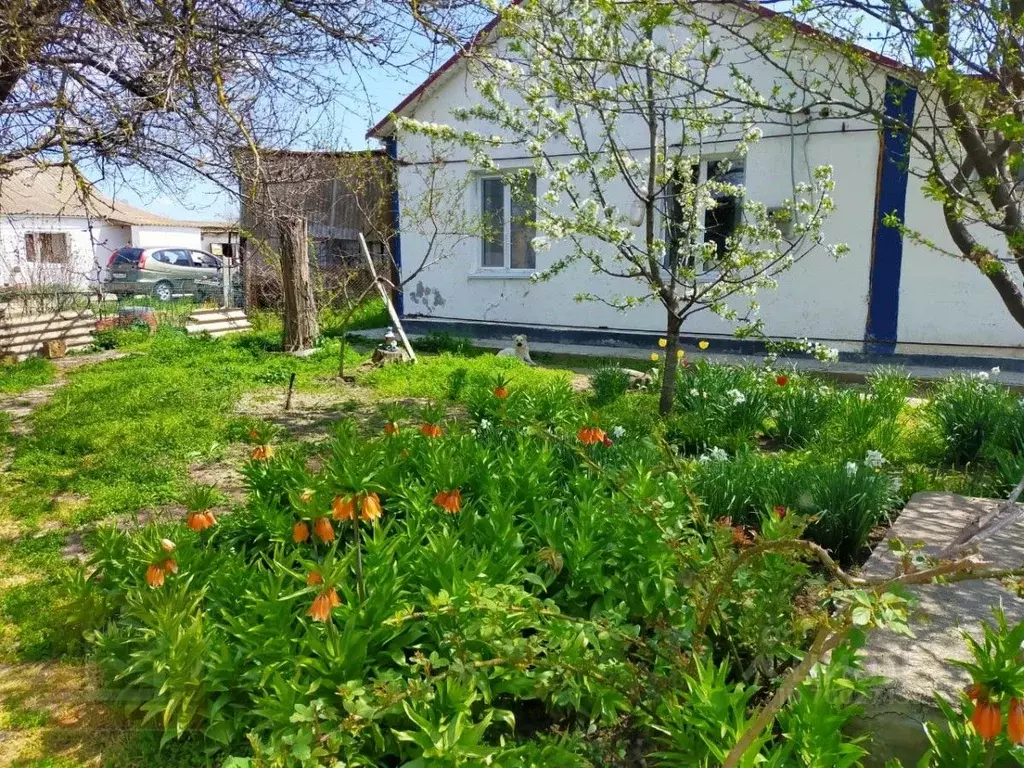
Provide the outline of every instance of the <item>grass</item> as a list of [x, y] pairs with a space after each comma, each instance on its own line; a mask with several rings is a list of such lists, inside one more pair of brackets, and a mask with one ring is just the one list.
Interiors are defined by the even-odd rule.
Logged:
[[[242, 435], [234, 408], [243, 393], [281, 393], [294, 372], [298, 392], [325, 393], [358, 409], [366, 405], [335, 382], [340, 342], [330, 337], [311, 358], [300, 359], [275, 353], [280, 343], [280, 327], [265, 322], [253, 333], [218, 341], [189, 337], [175, 330], [112, 332], [108, 343], [136, 354], [69, 372], [67, 384], [31, 416], [32, 433], [20, 438], [10, 434], [10, 416], [0, 411], [0, 441], [14, 450], [9, 471], [0, 475], [0, 663], [80, 659], [82, 621], [73, 598], [76, 569], [62, 557], [65, 533], [48, 528], [55, 523], [76, 526], [171, 503], [187, 484], [189, 464], [219, 461]], [[755, 522], [769, 501], [822, 513], [822, 535], [836, 535], [853, 518], [876, 523], [917, 490], [946, 490], [969, 495], [1000, 495], [1024, 473], [1024, 457], [1018, 449], [1022, 424], [1006, 414], [1024, 412], [1020, 399], [965, 384], [940, 386], [938, 404], [913, 409], [902, 402], [903, 390], [894, 376], [880, 378], [863, 388], [824, 387], [816, 379], [794, 375], [789, 388], [778, 389], [773, 377], [750, 371], [689, 369], [682, 382], [679, 414], [667, 425], [656, 416], [656, 395], [626, 393], [616, 373], [597, 398], [573, 394], [581, 411], [599, 411], [603, 427], [620, 426], [630, 435], [679, 438], [694, 485], [715, 515], [734, 515], [737, 522]], [[462, 354], [424, 354], [417, 366], [387, 366], [359, 376], [377, 399], [416, 399], [468, 403], [502, 378], [513, 392], [536, 393], [571, 379], [572, 370], [598, 365], [593, 359], [535, 355], [550, 366], [534, 368], [459, 344]], [[156, 734], [135, 730], [103, 748], [108, 765], [206, 765], [200, 745], [185, 742], [156, 754]], [[0, 367], [0, 392], [11, 395], [53, 382], [56, 371], [51, 362], [39, 359]], [[840, 471], [845, 460], [861, 460], [866, 448], [881, 448], [890, 462], [884, 470], [902, 481], [897, 493], [866, 476], [850, 479]], [[0, 719], [24, 730], [47, 729], [41, 715], [17, 705], [0, 710]], [[381, 304], [360, 308], [348, 330], [386, 325]], [[697, 457], [713, 445], [730, 449], [732, 468], [699, 463]], [[53, 766], [82, 764], [42, 753], [21, 765]], [[980, 450], [976, 433], [999, 434], [999, 451]], [[834, 512], [847, 502], [836, 488], [851, 486], [848, 518], [836, 521]], [[742, 408], [728, 407], [728, 392], [735, 387], [749, 394]], [[345, 367], [352, 369], [366, 356], [348, 347]], [[689, 394], [691, 388], [711, 392], [712, 405]], [[804, 485], [816, 489], [811, 505], [797, 492]]]
[[0, 364], [0, 393], [11, 395], [19, 394], [26, 391], [52, 382], [56, 375], [56, 368], [51, 361], [41, 358], [30, 358], [22, 362]]

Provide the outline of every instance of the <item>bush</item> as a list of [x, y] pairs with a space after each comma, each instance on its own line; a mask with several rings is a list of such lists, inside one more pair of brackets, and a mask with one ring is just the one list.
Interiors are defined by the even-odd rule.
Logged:
[[629, 389], [631, 382], [629, 374], [620, 366], [602, 366], [591, 377], [594, 404], [599, 407], [612, 403], [624, 395]]
[[[680, 476], [663, 470], [642, 451], [621, 452], [619, 443], [584, 445], [577, 432], [589, 418], [564, 382], [548, 380], [495, 397], [489, 382], [479, 396], [487, 408], [470, 434], [431, 409], [418, 417], [441, 426], [441, 438], [406, 428], [372, 440], [360, 438], [353, 423], [341, 421], [322, 473], [309, 473], [299, 454], [285, 448], [244, 466], [249, 496], [247, 507], [208, 526], [162, 523], [129, 532], [102, 530], [77, 602], [91, 605], [96, 627], [88, 636], [121, 698], [164, 727], [168, 738], [202, 734], [219, 760], [230, 754], [270, 764], [610, 765], [627, 749], [649, 753], [652, 733], [663, 734], [666, 753], [700, 742], [687, 764], [711, 767], [749, 723], [748, 704], [759, 688], [738, 680], [726, 661], [702, 653], [691, 663], [686, 645], [694, 630], [694, 606], [734, 549], [717, 528], [701, 525]], [[713, 642], [757, 667], [787, 662], [801, 633], [779, 605], [789, 605], [807, 579], [807, 567], [770, 557], [744, 572], [740, 594], [728, 597], [714, 628]], [[751, 599], [750, 584], [758, 593], [772, 585], [777, 599], [760, 601], [773, 618], [772, 632], [734, 621]], [[832, 690], [799, 702], [792, 716], [806, 721], [838, 711], [844, 695]], [[731, 731], [710, 727], [728, 698]], [[655, 450], [654, 442], [639, 432], [620, 439]], [[620, 727], [626, 721], [646, 724], [636, 736]], [[768, 752], [787, 739], [760, 744]], [[823, 749], [835, 754], [837, 735]]]
[[446, 332], [431, 331], [418, 339], [414, 346], [417, 351], [425, 353], [446, 353], [456, 355], [467, 355], [472, 353], [473, 349], [472, 340], [466, 337], [452, 335]]
[[715, 447], [735, 451], [746, 445], [752, 445], [765, 428], [771, 402], [768, 386], [776, 387], [774, 373], [753, 369], [710, 364], [702, 361], [686, 369], [690, 375], [680, 376], [677, 383], [675, 415], [667, 426], [667, 437], [686, 454], [698, 454]]
[[991, 460], [997, 450], [1024, 451], [1024, 400], [1004, 388], [990, 382], [987, 374], [969, 376], [963, 375], [950, 378], [935, 388], [927, 413], [943, 442], [945, 458], [955, 466], [961, 466], [980, 461]]

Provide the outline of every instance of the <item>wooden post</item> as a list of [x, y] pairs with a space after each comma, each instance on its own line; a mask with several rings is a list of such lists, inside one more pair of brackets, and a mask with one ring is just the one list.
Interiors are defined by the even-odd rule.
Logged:
[[309, 264], [307, 228], [305, 219], [298, 217], [284, 217], [279, 224], [281, 248], [282, 290], [284, 310], [284, 352], [300, 351], [312, 348], [318, 335], [317, 315]]

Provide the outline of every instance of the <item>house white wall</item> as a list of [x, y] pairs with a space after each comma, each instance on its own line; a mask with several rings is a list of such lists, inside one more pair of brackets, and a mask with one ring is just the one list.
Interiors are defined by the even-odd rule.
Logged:
[[131, 227], [131, 246], [142, 248], [168, 246], [198, 250], [202, 250], [202, 237], [200, 229], [196, 228], [161, 226], [140, 226], [136, 225]]
[[[95, 283], [112, 250], [128, 243], [128, 228], [85, 218], [41, 216], [6, 215], [0, 218], [0, 285], [20, 285], [29, 286], [51, 284], [73, 285], [83, 288]], [[42, 264], [26, 261], [26, 234], [61, 232], [67, 234], [69, 247], [69, 259], [67, 264]]]
[[[826, 339], [842, 349], [862, 349], [867, 321], [881, 138], [875, 125], [858, 119], [843, 120], [814, 114], [797, 118], [792, 125], [763, 125], [763, 140], [753, 146], [746, 160], [746, 184], [751, 198], [772, 206], [791, 194], [791, 176], [806, 181], [809, 166], [831, 165], [834, 169], [836, 210], [825, 226], [825, 242], [847, 244], [851, 252], [837, 263], [822, 249], [813, 252], [779, 279], [779, 288], [758, 294], [765, 328], [770, 336]], [[656, 332], [665, 327], [661, 306], [644, 306], [623, 314], [597, 302], [575, 303], [572, 297], [582, 291], [610, 297], [628, 292], [621, 280], [597, 275], [580, 262], [548, 282], [534, 284], [519, 275], [481, 274], [479, 241], [455, 236], [439, 238], [416, 220], [414, 211], [425, 190], [423, 166], [438, 151], [425, 137], [403, 133], [398, 136], [399, 178], [403, 275], [420, 269], [432, 245], [431, 263], [405, 288], [404, 311], [409, 316], [596, 329], [601, 328]], [[904, 240], [899, 292], [898, 340], [909, 343], [1024, 348], [1024, 333], [1012, 320], [985, 279], [973, 267]], [[450, 111], [478, 99], [467, 64], [461, 62], [430, 87], [425, 96], [404, 114], [426, 121], [457, 125], [489, 135], [498, 132], [493, 124], [457, 122]], [[906, 206], [907, 224], [946, 245], [947, 236], [939, 205], [925, 198], [919, 180], [910, 175]], [[726, 41], [722, 74], [731, 62], [747, 73], [762, 92], [770, 92], [776, 74], [737, 46]], [[464, 185], [474, 172], [464, 150], [448, 149], [441, 184]], [[704, 334], [729, 333], [732, 327], [708, 312], [689, 320], [684, 332]], [[528, 165], [521, 151], [509, 146], [493, 153], [502, 168]], [[538, 271], [569, 253], [568, 243], [554, 243], [549, 251], [536, 254]], [[469, 182], [461, 198], [468, 213], [479, 209], [478, 187]], [[626, 211], [633, 201], [625, 187], [610, 190], [611, 202]], [[886, 72], [879, 70], [872, 86], [883, 91]], [[837, 60], [815, 63], [831, 68]], [[538, 196], [545, 192], [541, 179]]]

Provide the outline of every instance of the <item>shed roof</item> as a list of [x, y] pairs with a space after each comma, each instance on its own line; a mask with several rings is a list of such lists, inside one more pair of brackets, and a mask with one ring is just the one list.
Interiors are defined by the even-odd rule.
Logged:
[[[177, 220], [158, 215], [102, 195], [92, 184], [83, 189], [79, 188], [70, 169], [62, 166], [34, 164], [30, 162], [18, 162], [0, 171], [0, 216], [25, 215], [87, 218], [98, 219], [124, 225], [199, 228], [204, 226], [202, 222]], [[213, 227], [220, 223], [208, 222]]]

